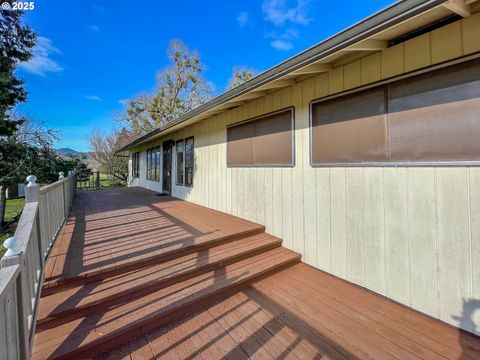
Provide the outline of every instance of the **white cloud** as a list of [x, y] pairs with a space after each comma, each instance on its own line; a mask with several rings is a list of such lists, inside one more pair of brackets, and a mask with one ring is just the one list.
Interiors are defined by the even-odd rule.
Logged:
[[298, 30], [297, 30], [293, 28], [289, 28], [284, 31], [279, 33], [274, 31], [274, 32], [267, 33], [265, 36], [266, 38], [277, 39], [290, 40], [298, 38], [299, 34]]
[[291, 40], [298, 38], [299, 35], [297, 29], [290, 28], [280, 33], [274, 32], [265, 34], [266, 39], [272, 39], [270, 45], [274, 48], [278, 50], [285, 51], [291, 50], [293, 47]]
[[96, 24], [92, 24], [88, 26], [87, 29], [92, 32], [98, 32], [96, 33], [100, 32], [100, 30], [99, 26], [95, 25]]
[[236, 19], [238, 23], [240, 28], [244, 27], [248, 22], [249, 20], [249, 16], [247, 12], [243, 11], [237, 16], [237, 18]]
[[265, 0], [262, 5], [262, 10], [264, 14], [266, 20], [272, 23], [277, 26], [283, 26], [284, 24], [289, 22], [294, 24], [307, 25], [311, 20], [307, 15], [307, 6], [310, 0], [296, 0], [294, 5], [289, 5], [286, 0]]
[[85, 98], [89, 100], [98, 101], [102, 101], [102, 98], [98, 97], [100, 96], [92, 95], [86, 95]]
[[270, 42], [270, 45], [274, 48], [278, 50], [284, 51], [288, 51], [292, 49], [293, 48], [293, 44], [289, 41], [283, 40], [277, 39], [279, 40], [274, 40]]
[[44, 37], [39, 36], [37, 39], [37, 43], [33, 51], [33, 55], [31, 60], [27, 62], [20, 63], [18, 67], [27, 72], [41, 76], [45, 76], [49, 72], [55, 73], [60, 72], [64, 69], [56, 61], [50, 58], [51, 55], [56, 54], [61, 54], [61, 51], [54, 47], [51, 39]]

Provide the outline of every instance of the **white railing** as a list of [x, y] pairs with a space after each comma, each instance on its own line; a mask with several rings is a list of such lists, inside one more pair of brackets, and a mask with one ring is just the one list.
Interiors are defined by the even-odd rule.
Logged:
[[66, 179], [61, 172], [58, 182], [39, 188], [36, 183], [36, 177], [31, 175], [27, 178], [28, 184], [26, 188], [26, 203], [19, 221], [14, 237], [7, 239], [4, 244], [7, 251], [0, 261], [0, 359], [30, 359], [35, 329], [37, 308], [43, 279], [45, 262], [71, 207], [76, 184], [75, 175], [71, 171]]

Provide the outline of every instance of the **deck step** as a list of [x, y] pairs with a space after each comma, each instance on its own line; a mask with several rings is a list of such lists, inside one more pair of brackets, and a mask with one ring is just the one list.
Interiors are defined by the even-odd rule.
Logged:
[[181, 315], [191, 312], [194, 308], [212, 300], [217, 297], [225, 295], [251, 282], [286, 266], [300, 262], [300, 255], [282, 247], [278, 247], [199, 275], [180, 281], [151, 293], [123, 304], [76, 319], [51, 329], [36, 332], [33, 359], [50, 359], [85, 358], [100, 353], [131, 339], [159, 327]]
[[56, 277], [46, 278], [42, 288], [42, 297], [48, 296], [60, 290], [74, 287], [78, 285], [91, 283], [103, 279], [157, 264], [163, 262], [182, 256], [240, 239], [264, 233], [265, 227], [261, 225], [255, 224], [255, 226], [243, 231], [235, 232], [225, 235], [217, 236], [213, 233], [195, 238], [193, 238], [189, 242], [184, 239], [177, 241], [170, 241], [166, 242], [163, 248], [157, 248], [153, 254], [146, 253], [142, 256], [134, 256], [133, 254], [131, 259], [127, 258], [105, 266], [100, 267], [96, 266], [91, 270], [85, 271], [75, 275], [66, 274], [61, 277]]
[[212, 247], [163, 262], [150, 267], [130, 271], [125, 273], [84, 285], [78, 285], [74, 287], [55, 292], [55, 296], [50, 296], [43, 299], [40, 305], [36, 329], [41, 330], [67, 322], [95, 311], [123, 303], [155, 291], [172, 284], [230, 264], [234, 262], [281, 246], [282, 239], [263, 233]]

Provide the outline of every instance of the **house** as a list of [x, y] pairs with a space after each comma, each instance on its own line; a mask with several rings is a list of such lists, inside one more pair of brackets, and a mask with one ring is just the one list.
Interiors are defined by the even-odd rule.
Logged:
[[123, 149], [130, 152], [130, 186], [146, 188], [264, 225], [268, 233], [283, 239], [284, 246], [301, 254], [304, 263], [480, 336], [480, 321], [459, 321], [459, 314], [465, 311], [465, 304], [477, 303], [480, 298], [480, 69], [480, 2], [468, 0], [405, 0], [393, 5], [314, 46], [131, 143]]

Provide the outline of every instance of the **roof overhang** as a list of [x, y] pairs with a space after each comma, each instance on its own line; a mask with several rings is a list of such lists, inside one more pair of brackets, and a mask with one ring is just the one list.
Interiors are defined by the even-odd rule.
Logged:
[[354, 25], [262, 73], [243, 84], [218, 96], [172, 121], [137, 139], [118, 151], [124, 151], [151, 141], [172, 132], [233, 108], [282, 88], [294, 85], [297, 82], [319, 73], [326, 72], [339, 65], [360, 56], [370, 53], [380, 51], [388, 47], [389, 41], [403, 35], [440, 20], [450, 15], [455, 14], [465, 17], [470, 15], [470, 5], [477, 0], [405, 0], [396, 3], [359, 22]]

